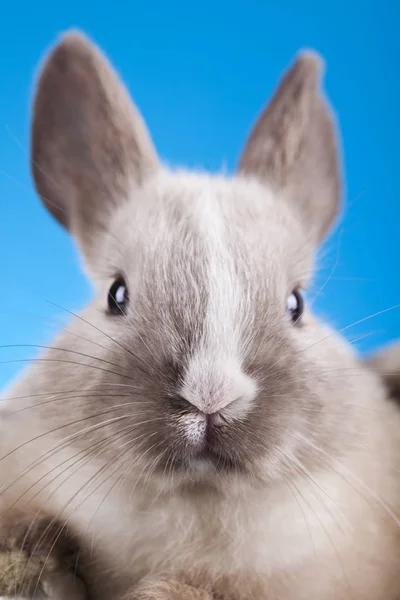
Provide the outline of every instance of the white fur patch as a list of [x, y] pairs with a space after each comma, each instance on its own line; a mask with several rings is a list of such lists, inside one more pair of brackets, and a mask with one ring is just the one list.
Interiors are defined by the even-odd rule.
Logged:
[[244, 374], [241, 366], [239, 345], [240, 335], [239, 326], [241, 319], [243, 293], [240, 281], [235, 271], [232, 256], [227, 243], [226, 224], [220, 203], [212, 190], [207, 188], [199, 196], [196, 206], [197, 222], [208, 252], [207, 259], [207, 276], [209, 296], [203, 336], [197, 353], [192, 357], [185, 374], [184, 383], [179, 393], [201, 411], [208, 414], [221, 411], [227, 419], [244, 418], [257, 391], [256, 383]]
[[196, 447], [201, 448], [203, 444], [205, 436], [207, 424], [206, 419], [206, 415], [199, 412], [199, 413], [190, 414], [179, 417], [179, 422], [182, 427], [186, 437], [188, 441], [192, 446]]

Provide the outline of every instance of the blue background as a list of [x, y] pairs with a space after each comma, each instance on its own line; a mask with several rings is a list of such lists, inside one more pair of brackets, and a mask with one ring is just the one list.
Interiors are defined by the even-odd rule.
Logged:
[[[32, 96], [32, 81], [39, 61], [60, 32], [72, 26], [83, 29], [101, 45], [122, 75], [144, 115], [162, 157], [172, 163], [218, 170], [225, 164], [232, 171], [250, 125], [273, 90], [280, 75], [301, 46], [314, 47], [327, 59], [326, 89], [339, 116], [343, 140], [347, 187], [343, 220], [322, 251], [315, 291], [325, 285], [315, 304], [319, 313], [339, 328], [400, 303], [399, 244], [400, 199], [399, 194], [400, 84], [399, 70], [400, 52], [400, 3], [395, 0], [338, 0], [325, 2], [204, 0], [198, 3], [186, 0], [105, 2], [81, 0], [25, 2], [10, 0], [0, 7], [0, 344], [35, 344], [48, 341], [68, 315], [48, 300], [77, 311], [90, 297], [92, 290], [80, 271], [75, 249], [68, 237], [40, 205], [32, 186], [28, 164], [30, 103]], [[400, 335], [400, 309], [393, 309], [346, 329], [345, 333], [364, 353]], [[32, 349], [0, 349], [0, 387], [24, 364], [3, 362], [33, 356]]]

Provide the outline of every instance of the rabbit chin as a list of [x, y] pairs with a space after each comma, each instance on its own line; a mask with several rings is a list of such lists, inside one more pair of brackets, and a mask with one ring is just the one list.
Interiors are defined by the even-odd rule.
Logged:
[[217, 451], [206, 445], [199, 449], [178, 457], [171, 455], [164, 459], [164, 461], [160, 462], [157, 469], [158, 474], [166, 477], [176, 475], [180, 477], [192, 479], [197, 476], [217, 474], [218, 476], [227, 475], [234, 473], [245, 473], [246, 469], [240, 461], [235, 462], [228, 454], [222, 451]]
[[218, 471], [218, 466], [216, 461], [212, 457], [208, 457], [204, 455], [200, 455], [192, 457], [188, 460], [187, 471], [199, 475], [209, 475], [210, 473], [214, 473]]

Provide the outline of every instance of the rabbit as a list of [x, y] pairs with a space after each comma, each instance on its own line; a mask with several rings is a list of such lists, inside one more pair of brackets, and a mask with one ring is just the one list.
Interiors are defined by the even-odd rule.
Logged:
[[[37, 82], [33, 109], [31, 164], [37, 192], [50, 213], [72, 235], [94, 287], [94, 299], [6, 392], [0, 412], [0, 514], [9, 531], [22, 522], [17, 510], [31, 515], [22, 523], [26, 536], [45, 519], [29, 557], [51, 531], [69, 528], [81, 546], [77, 560], [87, 597], [99, 600], [396, 600], [400, 599], [400, 413], [376, 367], [364, 362], [341, 334], [315, 317], [305, 295], [312, 277], [316, 251], [334, 226], [341, 207], [342, 172], [337, 121], [322, 88], [324, 61], [314, 50], [299, 51], [252, 130], [233, 176], [169, 169], [159, 157], [142, 117], [114, 69], [96, 45], [81, 32], [69, 31], [60, 38], [43, 63]], [[37, 584], [46, 592], [46, 558], [63, 565], [65, 543], [59, 548], [53, 531]]]

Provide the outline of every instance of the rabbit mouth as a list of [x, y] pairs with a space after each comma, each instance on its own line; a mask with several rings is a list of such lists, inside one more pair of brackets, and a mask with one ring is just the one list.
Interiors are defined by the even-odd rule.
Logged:
[[199, 475], [211, 473], [226, 474], [244, 470], [242, 465], [233, 461], [230, 457], [216, 452], [211, 449], [205, 449], [193, 455], [185, 458], [179, 458], [174, 461], [174, 470], [179, 473], [191, 475]]
[[[213, 439], [212, 441], [207, 440], [203, 446], [198, 449], [176, 455], [171, 460], [171, 457], [165, 461], [168, 465], [170, 470], [182, 474], [186, 474], [190, 476], [195, 475], [211, 473], [225, 474], [236, 472], [242, 472], [246, 471], [245, 462], [238, 457], [232, 455], [224, 448], [222, 444]], [[160, 463], [161, 470], [165, 472], [164, 466]]]
[[221, 451], [216, 450], [211, 446], [207, 445], [204, 449], [191, 458], [189, 462], [189, 467], [196, 470], [200, 467], [200, 469], [207, 466], [218, 471], [224, 471], [228, 472], [240, 470], [240, 463], [235, 461], [227, 454]]
[[233, 458], [230, 451], [230, 445], [227, 437], [229, 426], [225, 420], [218, 415], [207, 415], [204, 431], [199, 443], [190, 447], [186, 461], [186, 468], [190, 471], [207, 470], [229, 471], [236, 470], [240, 467]]

